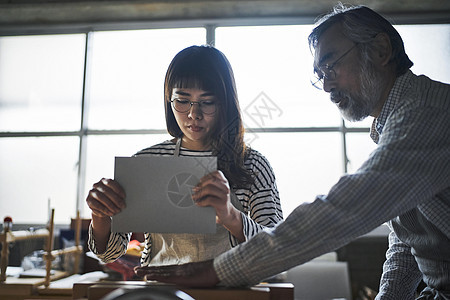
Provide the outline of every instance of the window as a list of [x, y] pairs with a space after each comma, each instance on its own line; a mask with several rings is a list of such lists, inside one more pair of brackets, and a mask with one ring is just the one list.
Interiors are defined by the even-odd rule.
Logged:
[[[313, 69], [313, 59], [307, 41], [307, 37], [313, 25], [305, 25], [287, 26], [280, 26], [220, 27], [216, 29], [216, 46], [225, 53], [229, 59], [234, 71], [237, 83], [241, 106], [244, 112], [244, 121], [248, 127], [319, 127], [340, 126], [341, 120], [338, 110], [328, 103], [326, 94], [310, 85], [310, 75]], [[258, 117], [255, 108], [263, 103], [263, 99], [268, 108], [259, 112], [268, 117]]]
[[71, 131], [79, 129], [80, 124], [85, 44], [85, 38], [83, 34], [59, 35], [35, 36], [5, 37], [0, 38], [0, 132]]
[[49, 206], [55, 209], [55, 223], [69, 223], [71, 217], [75, 217], [76, 207], [79, 139], [74, 136], [51, 136], [49, 137], [22, 137], [0, 138], [0, 210], [3, 214], [11, 216], [15, 223], [36, 224], [45, 224], [49, 218]]
[[153, 128], [164, 129], [165, 125], [163, 99], [164, 77], [170, 62], [178, 51], [193, 44], [205, 44], [206, 33], [204, 28], [187, 28], [185, 29], [169, 29], [99, 32], [92, 32], [92, 53], [89, 104], [88, 128], [99, 130], [122, 129], [149, 129]]
[[[0, 136], [0, 211], [13, 217], [15, 223], [45, 223], [48, 219], [48, 203], [55, 208], [55, 221], [68, 223], [75, 215], [77, 192], [78, 156], [79, 140], [73, 132], [80, 129], [85, 43], [84, 34], [60, 35], [5, 37], [0, 38], [0, 132], [4, 134]], [[32, 132], [49, 132], [42, 135]], [[14, 136], [21, 132], [23, 137]]]
[[[316, 194], [325, 194], [343, 173], [355, 171], [375, 147], [368, 135], [371, 120], [355, 123], [344, 122], [326, 94], [311, 87], [309, 80], [312, 69], [312, 57], [307, 44], [307, 37], [313, 25], [241, 26], [204, 26], [206, 27], [112, 31], [94, 31], [72, 34], [0, 37], [0, 211], [13, 217], [16, 223], [46, 223], [49, 205], [55, 208], [55, 222], [66, 225], [79, 209], [84, 217], [91, 217], [84, 201], [91, 185], [103, 177], [113, 177], [114, 156], [129, 156], [141, 149], [170, 138], [165, 129], [163, 101], [163, 82], [168, 63], [178, 51], [192, 44], [205, 44], [207, 35], [229, 59], [234, 70], [246, 132], [246, 142], [268, 158], [275, 172], [285, 217], [300, 203], [313, 201]], [[416, 74], [425, 74], [436, 80], [450, 83], [450, 72], [442, 62], [447, 61], [450, 50], [450, 25], [396, 25], [404, 40], [406, 51], [415, 64], [412, 69]]]

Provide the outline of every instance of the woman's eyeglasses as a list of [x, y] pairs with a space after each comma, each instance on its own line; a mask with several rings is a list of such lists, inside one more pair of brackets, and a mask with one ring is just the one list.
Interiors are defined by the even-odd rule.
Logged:
[[177, 112], [184, 113], [190, 111], [191, 107], [195, 104], [199, 105], [200, 110], [205, 114], [214, 114], [216, 111], [216, 101], [212, 100], [202, 100], [197, 102], [193, 102], [186, 99], [179, 98], [175, 98], [170, 101], [171, 102], [173, 107]]

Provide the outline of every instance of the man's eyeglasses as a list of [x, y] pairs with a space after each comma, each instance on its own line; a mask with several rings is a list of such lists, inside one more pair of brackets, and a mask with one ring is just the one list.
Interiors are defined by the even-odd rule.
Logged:
[[216, 111], [216, 101], [210, 100], [204, 100], [196, 102], [193, 102], [186, 99], [176, 98], [170, 101], [172, 104], [173, 108], [177, 111], [181, 113], [185, 113], [189, 111], [190, 111], [191, 107], [195, 104], [199, 105], [200, 110], [205, 114], [214, 114]]
[[311, 84], [318, 89], [322, 90], [323, 89], [324, 79], [331, 80], [335, 80], [336, 78], [336, 73], [334, 69], [334, 68], [338, 62], [342, 59], [355, 48], [358, 44], [358, 43], [354, 45], [331, 64], [326, 64], [318, 67], [315, 70], [313, 77], [311, 80]]

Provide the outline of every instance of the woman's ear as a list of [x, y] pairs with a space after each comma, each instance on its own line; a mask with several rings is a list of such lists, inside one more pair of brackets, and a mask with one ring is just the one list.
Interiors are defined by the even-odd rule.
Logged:
[[392, 55], [392, 47], [391, 42], [389, 37], [386, 33], [382, 32], [383, 33], [378, 33], [375, 37], [373, 43], [375, 43], [376, 47], [376, 51], [374, 59], [382, 66], [384, 66], [388, 65], [391, 59]]

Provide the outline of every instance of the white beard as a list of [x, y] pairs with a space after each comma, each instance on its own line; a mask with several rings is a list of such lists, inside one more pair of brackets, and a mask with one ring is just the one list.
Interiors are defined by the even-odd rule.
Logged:
[[330, 95], [331, 99], [335, 98], [338, 99], [343, 99], [343, 105], [339, 107], [342, 116], [349, 121], [360, 121], [364, 119], [374, 112], [381, 98], [386, 82], [383, 75], [375, 69], [371, 63], [365, 60], [360, 69], [359, 91], [356, 93], [352, 93], [345, 91], [332, 92]]

